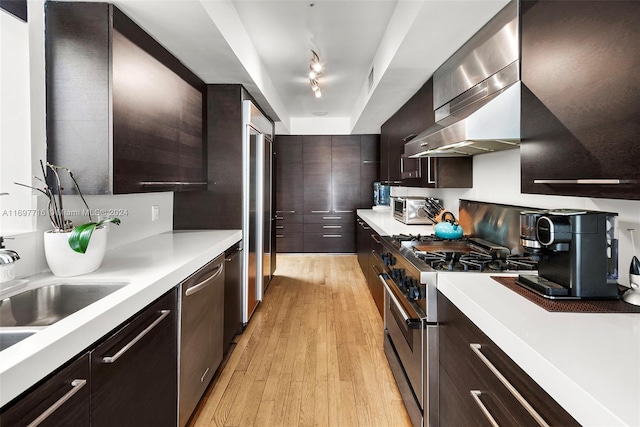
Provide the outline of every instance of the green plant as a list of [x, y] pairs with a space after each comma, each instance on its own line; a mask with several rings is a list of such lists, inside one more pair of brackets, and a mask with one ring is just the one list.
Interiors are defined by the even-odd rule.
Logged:
[[[115, 217], [108, 218], [95, 222], [92, 219], [91, 212], [75, 178], [71, 170], [67, 168], [51, 164], [47, 162], [46, 167], [52, 171], [52, 179], [55, 183], [51, 186], [46, 183], [46, 173], [45, 165], [41, 160], [40, 162], [43, 178], [33, 176], [33, 178], [44, 184], [44, 188], [40, 188], [15, 182], [14, 184], [35, 190], [45, 195], [49, 201], [47, 210], [50, 220], [55, 232], [69, 233], [68, 240], [70, 247], [76, 252], [85, 254], [93, 232], [96, 228], [108, 223], [120, 224], [120, 219]], [[63, 207], [62, 188], [60, 179], [59, 170], [63, 170], [68, 173], [77, 191], [87, 210], [90, 222], [83, 224], [74, 227], [73, 223], [65, 217], [65, 212]]]

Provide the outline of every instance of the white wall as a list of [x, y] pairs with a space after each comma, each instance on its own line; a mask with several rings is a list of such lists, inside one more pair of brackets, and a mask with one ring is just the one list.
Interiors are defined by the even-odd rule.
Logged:
[[[47, 268], [43, 247], [43, 232], [51, 228], [46, 212], [47, 199], [28, 189], [13, 185], [14, 181], [34, 185], [39, 183], [31, 178], [32, 174], [40, 176], [39, 160], [46, 157], [46, 141], [44, 43], [44, 25], [43, 0], [30, 0], [28, 4], [29, 10], [29, 23], [25, 24], [3, 12], [0, 12], [0, 127], [0, 192], [10, 192], [9, 196], [0, 197], [0, 235], [15, 237], [5, 242], [7, 247], [16, 251], [22, 257], [16, 264], [16, 277], [21, 278], [41, 272]], [[113, 196], [86, 196], [91, 211], [103, 211], [109, 215], [119, 217], [122, 221], [120, 226], [109, 225], [108, 250], [134, 241], [172, 230], [173, 220], [173, 193], [151, 193]], [[63, 196], [65, 210], [82, 212], [84, 206], [78, 196]], [[152, 205], [158, 205], [160, 214], [158, 221], [151, 221], [151, 209]], [[74, 216], [72, 212], [68, 217], [77, 224], [89, 221], [88, 216]], [[12, 215], [13, 211], [28, 212], [27, 216]], [[83, 176], [76, 176], [81, 188]]]
[[640, 255], [640, 201], [577, 197], [524, 194], [520, 193], [520, 168], [519, 149], [513, 149], [494, 153], [475, 156], [473, 160], [473, 181], [474, 185], [472, 189], [440, 189], [410, 188], [404, 187], [392, 188], [392, 195], [401, 195], [430, 196], [439, 198], [443, 201], [443, 205], [457, 215], [459, 206], [458, 199], [465, 199], [541, 208], [573, 208], [614, 212], [618, 213], [619, 263], [620, 283], [628, 285], [628, 275], [629, 265], [634, 252], [632, 247], [630, 233], [627, 229], [636, 229], [635, 238], [635, 253]]

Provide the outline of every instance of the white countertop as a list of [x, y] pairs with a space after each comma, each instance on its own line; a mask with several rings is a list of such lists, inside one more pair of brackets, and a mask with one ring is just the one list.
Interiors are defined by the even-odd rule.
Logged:
[[130, 284], [83, 309], [65, 318], [22, 341], [0, 352], [0, 407], [4, 405], [41, 379], [78, 354], [186, 278], [205, 264], [242, 239], [241, 230], [226, 230], [200, 231], [177, 231], [161, 234], [108, 251], [101, 267], [93, 273], [69, 278], [58, 278], [47, 273], [29, 278], [29, 284], [20, 291], [50, 283], [100, 281], [124, 281]]
[[483, 274], [446, 273], [438, 275], [438, 289], [448, 298], [563, 407], [580, 423], [586, 426], [616, 426], [621, 425], [640, 426], [640, 314], [629, 314], [555, 313], [546, 311]]
[[358, 209], [356, 214], [360, 217], [379, 234], [385, 236], [401, 234], [410, 234], [415, 235], [420, 234], [422, 235], [433, 234], [433, 225], [418, 225], [414, 224], [408, 225], [397, 220], [392, 216], [392, 209], [381, 211], [370, 209]]

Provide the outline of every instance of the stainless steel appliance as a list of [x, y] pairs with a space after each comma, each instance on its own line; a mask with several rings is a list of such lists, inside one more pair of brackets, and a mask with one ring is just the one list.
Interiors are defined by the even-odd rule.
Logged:
[[393, 199], [393, 215], [395, 219], [406, 224], [431, 224], [432, 222], [424, 208], [425, 202], [425, 198], [417, 197], [397, 197]]
[[515, 148], [519, 145], [520, 135], [519, 123], [520, 105], [520, 60], [518, 17], [518, 1], [510, 2], [443, 64], [434, 74], [434, 106], [436, 123], [405, 144], [404, 154], [411, 157], [432, 156], [438, 157], [475, 155], [501, 150]]
[[617, 299], [619, 294], [617, 283], [618, 273], [618, 241], [616, 237], [616, 220], [617, 214], [604, 212], [572, 210], [552, 210], [536, 219], [536, 239], [541, 245], [538, 275], [519, 275], [518, 283], [548, 298], [599, 299]]
[[242, 241], [225, 251], [225, 277], [224, 300], [224, 321], [223, 348], [226, 352], [232, 340], [235, 335], [242, 333], [243, 324], [242, 319], [242, 267], [241, 263]]
[[243, 322], [246, 324], [256, 308], [270, 282], [275, 264], [272, 261], [273, 233], [272, 196], [271, 192], [272, 184], [272, 153], [273, 125], [250, 100], [244, 100], [243, 105], [243, 183], [244, 187], [243, 206], [243, 240], [245, 249], [243, 253]]
[[460, 204], [460, 220], [467, 230], [473, 231], [477, 237], [452, 240], [441, 239], [434, 236], [415, 236], [407, 235], [385, 236], [381, 238], [384, 250], [379, 256], [385, 269], [379, 276], [385, 288], [384, 315], [384, 349], [407, 410], [414, 426], [438, 426], [438, 362], [437, 278], [439, 274], [446, 274], [450, 271], [476, 273], [490, 272], [495, 273], [524, 270], [535, 271], [537, 267], [536, 259], [523, 253], [519, 245], [519, 214], [523, 208], [462, 200]]
[[222, 360], [223, 354], [223, 345], [225, 258], [224, 253], [207, 264], [180, 284], [180, 348], [179, 363], [180, 367], [179, 386], [179, 426], [185, 426]]

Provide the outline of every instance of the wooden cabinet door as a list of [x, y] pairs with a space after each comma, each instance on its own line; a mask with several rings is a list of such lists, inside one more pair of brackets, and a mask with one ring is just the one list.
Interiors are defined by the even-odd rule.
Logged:
[[634, 0], [610, 2], [584, 1], [534, 1], [524, 0], [521, 7], [522, 69], [521, 151], [522, 192], [530, 193], [631, 199], [640, 200], [640, 182], [639, 178], [640, 148], [638, 142], [640, 115], [640, 74], [637, 69], [640, 62], [640, 44], [638, 34], [638, 23], [640, 19], [640, 2]]
[[89, 353], [85, 353], [50, 377], [7, 408], [3, 408], [0, 418], [0, 425], [19, 427], [29, 425], [38, 419], [41, 427], [85, 427], [90, 425], [90, 394]]
[[366, 134], [360, 136], [360, 157], [361, 161], [360, 172], [360, 195], [358, 207], [368, 209], [373, 205], [373, 183], [380, 180], [379, 172], [380, 140], [379, 135]]
[[401, 172], [401, 157], [404, 152], [404, 144], [401, 126], [401, 116], [397, 113], [389, 119], [388, 134], [388, 183], [392, 185], [399, 185], [402, 183]]
[[331, 170], [332, 166], [331, 157], [332, 146], [331, 141], [331, 136], [303, 136], [303, 188], [304, 192], [303, 201], [304, 214], [321, 213], [329, 213], [332, 209], [332, 200], [331, 193], [332, 187]]
[[361, 147], [359, 135], [348, 135], [344, 136], [332, 136], [331, 157], [332, 203], [332, 208], [335, 213], [351, 212], [355, 212], [360, 202], [360, 172], [361, 166], [360, 155]]
[[302, 215], [303, 211], [304, 188], [302, 184], [303, 182], [303, 136], [296, 136], [280, 135], [275, 138], [275, 157], [275, 206], [276, 214], [284, 213], [289, 214], [298, 214]]
[[108, 427], [117, 426], [175, 426], [177, 422], [177, 392], [178, 388], [177, 339], [177, 292], [174, 288], [168, 293], [133, 318], [91, 352], [91, 407], [91, 425]]

